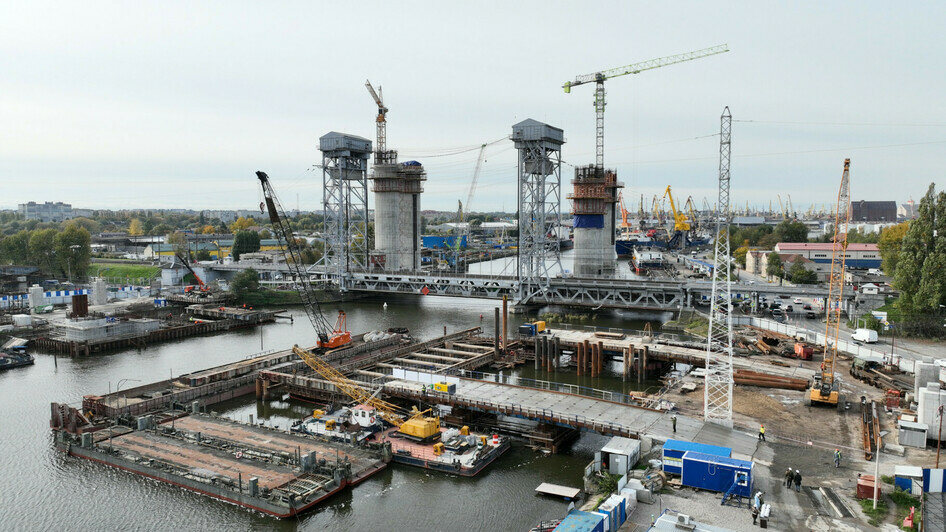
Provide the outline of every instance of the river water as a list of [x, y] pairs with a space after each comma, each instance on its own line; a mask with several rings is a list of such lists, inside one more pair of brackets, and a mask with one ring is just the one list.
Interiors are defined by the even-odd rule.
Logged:
[[[311, 530], [526, 530], [540, 520], [559, 517], [567, 510], [565, 502], [535, 495], [533, 491], [542, 481], [580, 487], [583, 468], [606, 439], [595, 435], [583, 435], [565, 454], [545, 455], [517, 445], [476, 478], [461, 478], [395, 464], [353, 489], [349, 489], [298, 519], [279, 521], [222, 502], [57, 452], [48, 427], [51, 401], [79, 405], [84, 394], [101, 394], [233, 361], [265, 349], [284, 349], [295, 343], [311, 345], [314, 333], [300, 309], [295, 309], [295, 322], [282, 321], [259, 329], [185, 340], [72, 360], [36, 352], [36, 365], [0, 373], [0, 478], [4, 479], [0, 492], [0, 530], [62, 529], [67, 530], [244, 530], [248, 529]], [[482, 324], [485, 334], [491, 334], [494, 301], [455, 298], [403, 296], [344, 303], [350, 330], [355, 332], [399, 326], [409, 328], [416, 338], [429, 338], [442, 334], [444, 325], [451, 331]], [[252, 414], [262, 421], [285, 427], [290, 418], [302, 418], [311, 407], [303, 403], [274, 401], [264, 404], [251, 395], [212, 408], [237, 420]], [[600, 314], [595, 325], [641, 329], [640, 315]], [[617, 390], [631, 389], [617, 377], [607, 375], [594, 379], [581, 377], [581, 385]], [[524, 367], [523, 376], [542, 379], [552, 376]], [[556, 380], [580, 382], [572, 372], [558, 372]], [[513, 315], [510, 330], [527, 317]]]

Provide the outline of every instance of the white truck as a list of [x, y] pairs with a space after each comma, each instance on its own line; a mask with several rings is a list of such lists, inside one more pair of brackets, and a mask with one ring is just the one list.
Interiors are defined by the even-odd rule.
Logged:
[[878, 342], [878, 334], [875, 330], [863, 328], [857, 328], [851, 336], [851, 337], [855, 342], [874, 343]]

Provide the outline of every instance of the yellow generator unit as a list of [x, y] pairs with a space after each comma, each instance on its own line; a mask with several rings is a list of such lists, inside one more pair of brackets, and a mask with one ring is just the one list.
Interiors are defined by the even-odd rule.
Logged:
[[433, 451], [434, 455], [439, 456], [443, 454], [445, 449], [445, 447], [443, 443], [439, 442], [433, 446]]
[[406, 421], [398, 428], [398, 433], [409, 439], [420, 442], [429, 442], [438, 440], [441, 436], [439, 418], [417, 416]]
[[537, 321], [532, 324], [535, 325], [535, 333], [537, 334], [545, 331], [546, 329], [546, 322], [544, 321]]
[[324, 410], [318, 409], [314, 409], [313, 412], [313, 418], [315, 419], [319, 419], [325, 414]]
[[462, 426], [460, 430], [460, 434], [465, 436], [470, 434], [470, 431], [468, 426]]
[[445, 382], [438, 382], [433, 384], [433, 389], [438, 392], [452, 394], [456, 393], [456, 384], [449, 384]]
[[325, 426], [326, 430], [334, 430], [336, 425], [336, 421], [331, 419], [326, 421]]

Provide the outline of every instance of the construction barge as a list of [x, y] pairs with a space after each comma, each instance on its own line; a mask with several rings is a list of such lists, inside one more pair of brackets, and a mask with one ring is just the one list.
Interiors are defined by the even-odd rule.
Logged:
[[[63, 452], [176, 486], [279, 518], [290, 517], [306, 511], [349, 486], [355, 486], [386, 467], [391, 460], [390, 444], [371, 444], [358, 448], [202, 414], [167, 412], [135, 418], [135, 429], [124, 425], [97, 426], [79, 414], [59, 404], [59, 412], [54, 408], [52, 424], [57, 448]], [[69, 419], [77, 415], [85, 422], [71, 432]]]
[[[290, 375], [299, 370], [299, 360], [292, 350], [258, 354], [247, 359], [108, 394], [83, 396], [81, 408], [52, 402], [50, 425], [57, 450], [160, 481], [279, 518], [289, 517], [305, 511], [344, 489], [359, 484], [394, 461], [465, 476], [476, 475], [509, 448], [508, 440], [477, 435], [455, 429], [441, 429], [439, 441], [413, 442], [378, 430], [378, 438], [357, 439], [351, 436], [334, 439], [271, 429], [253, 424], [253, 417], [246, 424], [206, 413], [207, 406], [255, 393], [268, 397], [271, 386], [288, 391], [290, 382], [271, 379], [273, 375]], [[370, 380], [395, 361], [442, 369], [488, 363], [496, 353], [474, 336], [480, 328], [472, 328], [425, 342], [415, 342], [405, 334], [356, 335], [347, 346], [323, 352], [319, 359], [354, 376]], [[300, 375], [318, 395], [338, 396], [332, 383]]]
[[37, 338], [30, 341], [30, 346], [44, 350], [72, 356], [82, 356], [131, 347], [143, 348], [152, 344], [184, 338], [253, 327], [274, 321], [282, 311], [273, 311], [202, 305], [192, 305], [186, 308], [187, 319], [172, 318], [170, 313], [166, 319], [94, 317], [72, 319], [54, 323], [53, 332], [48, 336]]

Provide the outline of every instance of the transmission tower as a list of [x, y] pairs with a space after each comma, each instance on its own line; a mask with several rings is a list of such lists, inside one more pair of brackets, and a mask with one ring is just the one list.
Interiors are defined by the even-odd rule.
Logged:
[[518, 219], [519, 231], [518, 254], [519, 300], [525, 302], [537, 292], [548, 286], [550, 277], [561, 274], [560, 247], [555, 228], [560, 222], [561, 182], [561, 147], [564, 142], [563, 130], [531, 119], [513, 125], [512, 139], [518, 152]]
[[730, 139], [732, 118], [727, 106], [721, 116], [718, 197], [716, 216], [716, 230], [712, 293], [706, 352], [706, 371], [704, 391], [704, 420], [732, 428], [733, 360], [732, 304], [730, 278], [730, 237], [729, 228], [731, 216], [730, 207], [730, 158], [731, 148]]
[[325, 249], [322, 260], [327, 272], [338, 284], [340, 290], [346, 290], [349, 272], [366, 270], [368, 256], [367, 228], [368, 220], [367, 195], [367, 162], [371, 153], [371, 141], [361, 137], [335, 132], [331, 132], [320, 137], [320, 149], [322, 153], [324, 226]]

